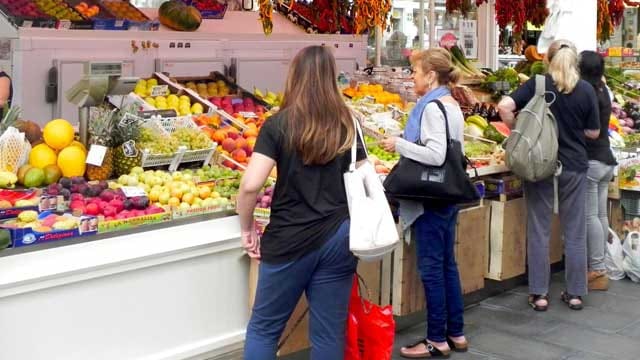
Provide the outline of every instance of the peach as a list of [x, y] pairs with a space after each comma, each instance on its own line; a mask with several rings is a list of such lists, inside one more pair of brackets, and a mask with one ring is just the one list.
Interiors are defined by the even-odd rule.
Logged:
[[246, 140], [248, 147], [252, 149], [255, 147], [255, 142], [256, 144], [257, 138], [255, 137], [247, 137]]
[[237, 149], [241, 149], [245, 147], [247, 144], [247, 140], [241, 137], [236, 140], [236, 147]]
[[212, 139], [216, 142], [220, 144], [227, 138], [227, 134], [225, 131], [221, 130], [216, 130], [213, 134], [213, 135]]
[[258, 131], [257, 127], [249, 127], [249, 128], [245, 130], [243, 134], [245, 138], [257, 137], [258, 135]]
[[236, 149], [231, 154], [234, 160], [240, 163], [245, 163], [247, 159], [247, 155], [245, 151], [242, 149]]
[[226, 138], [222, 143], [222, 147], [225, 151], [230, 152], [234, 151], [236, 148], [236, 142], [234, 139], [230, 138]]

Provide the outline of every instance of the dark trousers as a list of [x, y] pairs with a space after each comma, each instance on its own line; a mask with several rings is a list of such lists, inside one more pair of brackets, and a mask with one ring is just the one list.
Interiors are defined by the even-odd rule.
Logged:
[[275, 360], [278, 342], [291, 315], [303, 292], [306, 294], [310, 311], [310, 327], [311, 359], [318, 360], [334, 359], [338, 360], [343, 359], [344, 351], [345, 328], [352, 283], [357, 264], [357, 260], [349, 250], [349, 224], [347, 220], [323, 247], [295, 261], [283, 264], [269, 264], [262, 262], [259, 268], [259, 276], [255, 302], [251, 318], [247, 329], [244, 356], [244, 360]]
[[[582, 296], [587, 295], [587, 258], [586, 217], [585, 208], [586, 202], [587, 180], [586, 172], [576, 172], [564, 170], [558, 179], [558, 191], [560, 219], [564, 241], [565, 263], [565, 274], [568, 294]], [[527, 248], [529, 293], [539, 295], [548, 294], [550, 274], [549, 248], [553, 211], [554, 191], [553, 178], [534, 183], [529, 182], [525, 183], [525, 194], [527, 205]]]
[[427, 305], [427, 338], [432, 341], [439, 342], [445, 342], [447, 336], [462, 336], [464, 324], [463, 317], [464, 307], [460, 279], [454, 252], [455, 238], [455, 232], [458, 210], [454, 205], [436, 209], [425, 209], [424, 214], [419, 217], [414, 224], [417, 250], [417, 262], [422, 281], [424, 285]]

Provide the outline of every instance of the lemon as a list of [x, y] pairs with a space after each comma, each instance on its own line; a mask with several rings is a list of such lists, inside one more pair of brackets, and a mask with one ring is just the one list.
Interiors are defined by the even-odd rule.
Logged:
[[145, 100], [149, 105], [154, 106], [156, 105], [156, 103], [155, 99], [151, 97], [147, 97]]
[[72, 125], [67, 121], [63, 119], [55, 119], [46, 124], [43, 130], [43, 136], [45, 143], [54, 149], [59, 150], [64, 148], [68, 146], [73, 142], [74, 138], [75, 131]]
[[49, 165], [56, 164], [57, 158], [55, 151], [46, 144], [42, 143], [37, 145], [31, 150], [29, 158], [29, 164], [34, 167], [43, 168]]
[[203, 113], [204, 111], [203, 106], [199, 103], [195, 103], [191, 108], [191, 112], [194, 114], [199, 115]]
[[150, 83], [153, 87], [154, 86], [158, 85], [158, 83], [157, 79], [153, 78], [146, 80], [148, 86]]
[[58, 155], [57, 166], [61, 169], [63, 176], [68, 177], [83, 176], [85, 171], [86, 165], [86, 154], [79, 148], [74, 146], [70, 146], [61, 150]]

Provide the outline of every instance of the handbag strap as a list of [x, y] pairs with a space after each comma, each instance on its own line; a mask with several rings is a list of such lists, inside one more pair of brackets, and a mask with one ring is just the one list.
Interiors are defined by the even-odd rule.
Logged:
[[436, 104], [443, 114], [445, 122], [446, 141], [448, 145], [449, 144], [451, 140], [449, 127], [448, 116], [445, 108], [443, 104], [439, 99], [434, 99], [436, 100], [431, 101]]
[[355, 116], [352, 116], [353, 121], [355, 129], [355, 134], [353, 144], [351, 150], [351, 162], [349, 167], [349, 171], [351, 172], [356, 170], [357, 148], [358, 141], [358, 137], [360, 137], [362, 143], [364, 148], [365, 153], [368, 159], [368, 154], [366, 148], [364, 138], [361, 127], [358, 121]]

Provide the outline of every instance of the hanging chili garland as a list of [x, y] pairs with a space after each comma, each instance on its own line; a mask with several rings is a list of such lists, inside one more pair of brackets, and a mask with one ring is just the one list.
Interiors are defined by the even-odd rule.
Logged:
[[549, 14], [549, 11], [547, 7], [547, 0], [524, 0], [526, 12], [526, 19], [533, 25], [537, 27], [543, 26]]
[[509, 24], [513, 23], [513, 33], [520, 35], [524, 29], [527, 14], [524, 0], [496, 0], [495, 6], [496, 16], [496, 21], [501, 29], [505, 29]]
[[273, 6], [271, 0], [259, 0], [259, 19], [262, 23], [263, 31], [266, 35], [271, 35], [273, 28], [273, 24], [272, 20]]
[[353, 8], [355, 27], [355, 34], [361, 34], [378, 26], [386, 28], [387, 18], [392, 7], [391, 4], [391, 0], [355, 0]]
[[632, 7], [640, 7], [640, 1], [624, 0], [624, 2], [627, 6]]
[[598, 0], [597, 21], [597, 37], [600, 42], [604, 42], [610, 39], [611, 35], [613, 34], [614, 28], [612, 21], [611, 15], [609, 11], [609, 4], [608, 0]]
[[622, 24], [623, 19], [624, 15], [625, 6], [623, 0], [609, 0], [608, 7], [613, 26], [617, 27]]
[[483, 3], [487, 3], [489, 1], [487, 0], [475, 0], [476, 6], [478, 7], [482, 5]]

